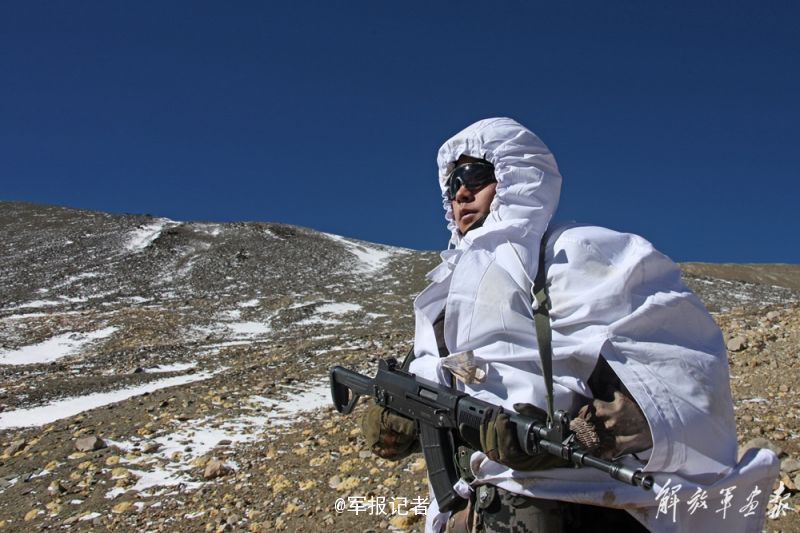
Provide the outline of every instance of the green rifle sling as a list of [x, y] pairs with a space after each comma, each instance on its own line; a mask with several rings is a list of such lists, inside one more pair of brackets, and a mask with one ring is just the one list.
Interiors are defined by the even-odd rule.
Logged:
[[539, 265], [532, 292], [537, 304], [534, 310], [534, 322], [541, 363], [542, 370], [546, 388], [546, 402], [548, 421], [548, 425], [552, 424], [554, 412], [552, 358], [552, 336], [549, 312], [551, 307], [551, 303], [546, 288], [546, 278], [545, 257], [547, 234], [541, 240], [539, 255]]

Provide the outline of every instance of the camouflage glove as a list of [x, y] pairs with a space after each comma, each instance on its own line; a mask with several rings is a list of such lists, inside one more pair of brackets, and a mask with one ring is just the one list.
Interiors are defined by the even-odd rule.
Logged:
[[596, 399], [581, 408], [570, 424], [570, 429], [575, 432], [576, 440], [588, 451], [604, 459], [611, 459], [618, 456], [645, 450], [652, 447], [652, 438], [647, 421], [642, 411], [633, 399], [619, 390], [614, 390], [612, 402], [606, 402]]
[[392, 460], [401, 460], [419, 449], [416, 426], [413, 420], [395, 413], [383, 407], [373, 403], [367, 409], [361, 419], [361, 428], [368, 447], [372, 452], [382, 458]]
[[[487, 409], [480, 430], [480, 440], [481, 448], [488, 458], [517, 470], [541, 470], [569, 464], [561, 458], [545, 453], [534, 455], [527, 455], [521, 448], [517, 438], [515, 426], [510, 423], [508, 414], [498, 407]], [[531, 404], [515, 403], [514, 408], [519, 414], [544, 420], [546, 416], [545, 412]]]

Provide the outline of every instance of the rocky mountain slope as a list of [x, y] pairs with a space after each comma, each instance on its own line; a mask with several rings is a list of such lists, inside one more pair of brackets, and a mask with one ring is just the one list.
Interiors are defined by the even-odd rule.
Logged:
[[[15, 531], [42, 529], [152, 531], [303, 530], [324, 526], [333, 531], [420, 529], [427, 488], [424, 463], [418, 455], [395, 464], [375, 459], [364, 449], [355, 416], [342, 417], [331, 409], [326, 372], [337, 363], [371, 374], [379, 358], [407, 352], [413, 332], [410, 301], [424, 285], [424, 274], [438, 262], [438, 255], [367, 243], [282, 224], [181, 222], [150, 216], [118, 215], [14, 202], [0, 202], [0, 483], [0, 527]], [[784, 455], [786, 495], [795, 493], [799, 470], [800, 411], [793, 396], [798, 380], [797, 347], [800, 343], [800, 313], [796, 266], [763, 267], [762, 277], [726, 275], [713, 266], [685, 268], [687, 282], [714, 312], [728, 339], [741, 445], [754, 438], [766, 439]], [[768, 528], [800, 532], [795, 498], [789, 495], [787, 515], [767, 523]]]

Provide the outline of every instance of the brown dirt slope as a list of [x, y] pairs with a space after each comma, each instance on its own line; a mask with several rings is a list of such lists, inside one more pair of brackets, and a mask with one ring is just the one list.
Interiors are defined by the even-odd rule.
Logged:
[[800, 290], [800, 265], [794, 264], [774, 264], [762, 263], [741, 264], [719, 263], [686, 262], [680, 264], [682, 270], [686, 274], [698, 277], [703, 277], [783, 287], [795, 290]]

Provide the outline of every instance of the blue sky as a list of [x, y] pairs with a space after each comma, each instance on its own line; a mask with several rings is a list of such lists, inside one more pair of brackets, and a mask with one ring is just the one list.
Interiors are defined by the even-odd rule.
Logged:
[[675, 260], [800, 263], [797, 202], [800, 195], [800, 40], [796, 36], [798, 2], [471, 1], [229, 2], [45, 2], [22, 0], [0, 3], [0, 198], [66, 205], [115, 212], [149, 213], [179, 220], [257, 220], [296, 224], [360, 239], [422, 249], [442, 249], [447, 241], [436, 179], [435, 156], [440, 143], [471, 122], [491, 116], [512, 116], [536, 132], [554, 152], [565, 180], [558, 216], [642, 234]]

